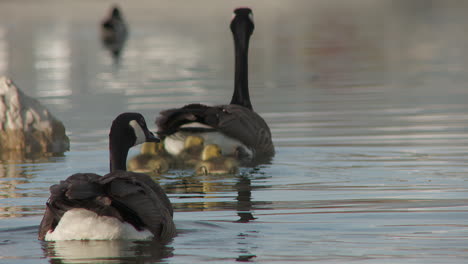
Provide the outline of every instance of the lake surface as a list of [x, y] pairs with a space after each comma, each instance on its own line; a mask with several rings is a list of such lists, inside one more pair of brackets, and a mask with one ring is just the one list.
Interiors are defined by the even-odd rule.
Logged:
[[[72, 149], [62, 155], [33, 159], [11, 155], [0, 161], [0, 263], [235, 263], [241, 261], [267, 263], [468, 263], [468, 33], [468, 3], [439, 1], [190, 1], [127, 1], [121, 5], [131, 32], [118, 65], [100, 44], [98, 26], [111, 5], [110, 1], [21, 1], [5, 0], [0, 2], [0, 75], [8, 75], [26, 93], [37, 98], [65, 123]], [[243, 168], [237, 176], [193, 176], [192, 171], [172, 171], [155, 178], [166, 190], [175, 208], [175, 221], [179, 234], [167, 245], [134, 241], [76, 241], [49, 243], [37, 241], [37, 230], [51, 186], [76, 172], [106, 173], [108, 169], [107, 134], [112, 121], [120, 112], [137, 111], [144, 115], [151, 129], [156, 130], [154, 121], [160, 110], [195, 102], [214, 104], [230, 102], [233, 85], [233, 46], [229, 24], [233, 8], [242, 5], [252, 6], [256, 25], [250, 48], [250, 86], [253, 106], [270, 125], [277, 153], [271, 163], [252, 168]], [[130, 156], [140, 151], [135, 147]]]

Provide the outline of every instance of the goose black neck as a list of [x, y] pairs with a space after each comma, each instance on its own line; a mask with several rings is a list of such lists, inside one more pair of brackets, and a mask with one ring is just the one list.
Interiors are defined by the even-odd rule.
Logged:
[[114, 137], [111, 134], [109, 137], [109, 143], [110, 165], [110, 172], [112, 172], [116, 170], [125, 170], [126, 172], [126, 163], [128, 152], [131, 146], [128, 146], [124, 144], [121, 144], [124, 142], [119, 142], [118, 138]]
[[249, 41], [250, 35], [244, 30], [242, 31], [233, 33], [234, 37], [235, 55], [235, 76], [234, 91], [232, 99], [230, 104], [235, 104], [243, 106], [252, 109], [252, 105], [250, 99], [248, 84], [248, 55]]

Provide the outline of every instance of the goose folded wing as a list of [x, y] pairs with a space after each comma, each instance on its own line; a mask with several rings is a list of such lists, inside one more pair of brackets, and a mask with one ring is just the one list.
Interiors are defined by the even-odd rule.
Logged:
[[213, 108], [213, 114], [208, 111], [207, 120], [207, 125], [216, 125], [216, 128], [222, 133], [230, 137], [240, 140], [245, 145], [253, 149], [257, 159], [257, 156], [274, 156], [274, 147], [272, 142], [270, 129], [262, 117], [261, 117], [256, 113], [247, 108], [236, 105], [225, 105], [217, 108]]
[[95, 207], [93, 200], [102, 194], [102, 188], [96, 181], [102, 176], [91, 173], [78, 173], [71, 176], [57, 184], [51, 186], [50, 189], [51, 194], [46, 204], [46, 209], [42, 220], [39, 227], [39, 233], [38, 238], [43, 239], [48, 231], [54, 229], [66, 211], [74, 208], [81, 207], [86, 208]]
[[209, 126], [225, 135], [238, 140], [254, 151], [255, 162], [262, 162], [271, 158], [275, 153], [274, 147], [271, 136], [271, 132], [267, 124], [262, 117], [255, 112], [245, 107], [232, 104], [228, 105], [210, 106], [199, 104], [190, 104], [180, 108], [169, 109], [161, 112], [156, 122], [158, 129], [158, 135], [163, 138], [180, 130], [182, 125], [192, 122], [198, 122]]
[[69, 177], [65, 182], [67, 184], [66, 188], [65, 195], [68, 199], [81, 200], [94, 198], [103, 194], [102, 192], [102, 188], [98, 182], [98, 181], [102, 176], [96, 174], [90, 173], [78, 173]]
[[206, 110], [211, 108], [207, 106], [202, 104], [190, 104], [183, 107], [179, 108], [168, 109], [161, 112], [159, 117], [157, 118], [156, 123], [158, 127], [158, 135], [163, 138], [168, 135], [170, 135], [178, 131], [182, 125], [192, 122], [199, 122], [204, 123], [203, 118], [204, 120]]
[[116, 208], [119, 212], [124, 221], [131, 223], [136, 229], [141, 230], [145, 228], [152, 232], [155, 237], [162, 240], [169, 239], [175, 235], [175, 227], [172, 218], [172, 208], [169, 200], [160, 187], [148, 176], [143, 174], [119, 171], [108, 174], [101, 179], [101, 184], [105, 185], [107, 194], [112, 200], [112, 206]]

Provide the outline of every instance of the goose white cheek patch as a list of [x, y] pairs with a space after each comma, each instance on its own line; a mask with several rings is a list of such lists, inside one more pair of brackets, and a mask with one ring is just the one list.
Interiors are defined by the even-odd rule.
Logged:
[[131, 120], [129, 124], [131, 125], [134, 130], [136, 138], [135, 144], [133, 145], [136, 145], [144, 143], [146, 141], [146, 137], [144, 132], [140, 125], [134, 120]]
[[252, 23], [254, 23], [253, 14], [254, 13], [249, 13], [249, 18]]

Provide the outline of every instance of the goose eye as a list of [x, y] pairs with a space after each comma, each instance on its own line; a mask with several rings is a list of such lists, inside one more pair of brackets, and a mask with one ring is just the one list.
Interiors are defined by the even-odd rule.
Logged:
[[142, 127], [145, 127], [146, 125], [144, 118], [140, 118], [139, 123]]

